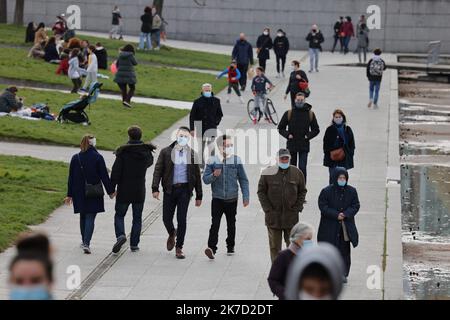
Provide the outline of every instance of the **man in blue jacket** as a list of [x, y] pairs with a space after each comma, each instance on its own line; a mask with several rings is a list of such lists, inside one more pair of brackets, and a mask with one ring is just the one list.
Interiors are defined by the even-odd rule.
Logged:
[[241, 91], [244, 91], [246, 86], [247, 80], [247, 73], [250, 62], [251, 66], [254, 62], [253, 57], [253, 49], [250, 43], [246, 39], [245, 33], [240, 33], [239, 39], [236, 42], [232, 52], [232, 59], [237, 61], [237, 69], [239, 69], [241, 73], [241, 78], [240, 76], [239, 82], [241, 86]]
[[214, 259], [217, 248], [219, 228], [222, 215], [225, 214], [227, 222], [227, 230], [228, 236], [226, 240], [227, 246], [227, 255], [234, 255], [237, 206], [239, 189], [238, 182], [242, 191], [243, 199], [243, 206], [247, 207], [249, 203], [249, 182], [240, 158], [234, 154], [234, 148], [231, 136], [224, 135], [217, 138], [216, 142], [219, 150], [219, 154], [210, 158], [203, 174], [203, 182], [206, 184], [211, 184], [212, 196], [211, 212], [212, 218], [212, 224], [209, 232], [208, 247], [205, 251], [205, 253], [209, 259]]

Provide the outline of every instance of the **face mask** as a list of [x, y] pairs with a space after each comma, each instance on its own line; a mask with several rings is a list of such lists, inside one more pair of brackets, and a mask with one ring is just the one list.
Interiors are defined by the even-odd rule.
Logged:
[[206, 92], [203, 92], [203, 96], [209, 98], [212, 96], [212, 93], [208, 91], [204, 91]]
[[296, 66], [295, 65], [291, 65], [291, 69], [294, 71], [296, 71]]
[[279, 37], [282, 37], [283, 35], [283, 33], [277, 33], [278, 38]]
[[48, 300], [52, 299], [46, 287], [38, 285], [38, 286], [29, 287], [21, 286], [17, 286], [12, 288], [10, 292], [10, 300]]
[[231, 147], [226, 147], [225, 149], [225, 153], [226, 155], [230, 155], [233, 154], [234, 150], [233, 146], [229, 146]]
[[288, 169], [290, 165], [289, 163], [283, 163], [279, 162], [278, 164], [279, 168], [283, 169], [284, 170]]
[[181, 146], [183, 147], [187, 145], [188, 143], [188, 137], [184, 136], [180, 136], [178, 137], [177, 138], [177, 143]]
[[295, 104], [296, 108], [302, 108], [304, 105], [304, 101], [295, 101]]
[[263, 34], [267, 36], [269, 33], [268, 31], [264, 31]]
[[340, 118], [334, 118], [334, 123], [338, 125], [341, 125], [343, 122], [343, 118], [339, 117]]
[[313, 246], [313, 244], [314, 244], [312, 240], [303, 240], [303, 242], [302, 247], [304, 248]]
[[89, 139], [89, 145], [93, 146], [94, 148], [96, 145], [96, 138], [95, 137], [91, 139]]
[[344, 187], [345, 186], [347, 182], [344, 180], [338, 180], [337, 182], [340, 187]]
[[304, 291], [300, 291], [299, 294], [299, 299], [302, 300], [332, 300], [332, 298], [330, 294], [324, 296], [320, 298], [315, 297]]

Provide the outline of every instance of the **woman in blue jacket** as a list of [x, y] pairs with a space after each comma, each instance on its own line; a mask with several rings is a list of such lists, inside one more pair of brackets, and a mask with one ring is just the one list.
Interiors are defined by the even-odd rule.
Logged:
[[322, 190], [319, 196], [318, 203], [321, 213], [321, 217], [317, 237], [318, 242], [327, 242], [335, 246], [342, 255], [345, 265], [344, 283], [347, 282], [347, 278], [349, 273], [351, 261], [350, 254], [350, 243], [355, 247], [358, 245], [359, 237], [355, 221], [355, 216], [358, 212], [360, 208], [360, 203], [356, 189], [348, 184], [348, 173], [346, 169], [341, 167], [336, 167], [334, 171], [334, 176], [333, 183]]
[[80, 213], [80, 228], [82, 239], [81, 247], [84, 253], [91, 254], [90, 243], [94, 229], [96, 215], [100, 212], [104, 212], [104, 199], [102, 195], [94, 198], [87, 198], [85, 193], [86, 191], [86, 183], [94, 185], [102, 183], [108, 194], [113, 198], [115, 193], [111, 183], [103, 156], [96, 150], [96, 139], [93, 135], [87, 134], [82, 139], [80, 147], [81, 152], [74, 155], [71, 160], [69, 172], [67, 197], [65, 198], [65, 202], [68, 206], [73, 202], [74, 213]]

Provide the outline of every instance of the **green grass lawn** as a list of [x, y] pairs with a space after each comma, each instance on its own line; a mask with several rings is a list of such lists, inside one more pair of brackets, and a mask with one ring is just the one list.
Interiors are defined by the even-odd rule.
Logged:
[[[61, 124], [55, 121], [33, 121], [9, 117], [0, 117], [0, 139], [22, 140], [74, 146], [78, 146], [84, 134], [89, 133], [96, 135], [98, 149], [113, 150], [121, 144], [126, 142], [127, 138], [126, 129], [131, 125], [139, 125], [143, 130], [145, 141], [151, 140], [187, 114], [189, 110], [184, 110], [134, 103], [132, 109], [123, 108], [120, 101], [104, 99], [98, 99], [88, 112], [92, 124], [88, 126], [77, 124]], [[25, 102], [27, 106], [40, 102], [48, 103], [51, 112], [57, 114], [65, 103], [76, 100], [77, 96], [56, 92], [39, 91], [28, 89], [20, 89], [19, 95], [25, 98]], [[1, 91], [5, 86], [0, 86]]]
[[[158, 98], [187, 101], [191, 101], [197, 98], [201, 89], [201, 85], [206, 82], [213, 83], [217, 92], [225, 87], [226, 83], [224, 79], [216, 80], [213, 75], [195, 72], [186, 71], [165, 67], [159, 67], [140, 64], [136, 68], [137, 78], [138, 82], [136, 86], [136, 95], [140, 96]], [[29, 80], [52, 85], [66, 85], [69, 90], [72, 85], [70, 79], [66, 76], [54, 74], [58, 65], [46, 63], [42, 60], [27, 57], [27, 50], [14, 48], [0, 48], [0, 77], [22, 80]], [[113, 76], [109, 70], [101, 70], [100, 73], [110, 76], [110, 79], [99, 79], [104, 85], [102, 89], [119, 93], [119, 89], [117, 85], [113, 80]]]
[[0, 252], [6, 249], [17, 237], [19, 233], [27, 230], [29, 225], [36, 225], [45, 221], [50, 213], [61, 205], [66, 192], [67, 184], [68, 165], [61, 162], [40, 160], [29, 157], [21, 157], [0, 155]]
[[[230, 61], [230, 56], [227, 55], [180, 49], [163, 46], [160, 51], [137, 52], [136, 57], [139, 61], [144, 61], [171, 66], [216, 70], [222, 70]], [[12, 25], [0, 24], [0, 43], [21, 46], [30, 46], [32, 45], [24, 43], [25, 35], [25, 27], [19, 27]], [[89, 36], [79, 35], [79, 38], [88, 40], [92, 45], [99, 41], [108, 51], [110, 57], [114, 57], [117, 53], [118, 49], [124, 45], [124, 41], [101, 38]]]

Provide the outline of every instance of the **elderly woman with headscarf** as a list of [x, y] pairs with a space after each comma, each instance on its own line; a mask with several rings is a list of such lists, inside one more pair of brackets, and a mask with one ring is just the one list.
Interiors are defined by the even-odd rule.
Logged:
[[344, 263], [337, 249], [333, 246], [327, 243], [319, 243], [317, 245], [301, 250], [293, 262], [287, 276], [285, 296], [287, 300], [337, 300], [342, 290], [342, 276], [344, 272]]
[[271, 291], [281, 300], [285, 300], [285, 288], [287, 273], [292, 262], [300, 250], [313, 244], [312, 240], [314, 231], [314, 228], [310, 225], [299, 221], [292, 229], [290, 235], [290, 240], [291, 242], [288, 248], [280, 252], [273, 263], [269, 274], [268, 281]]

